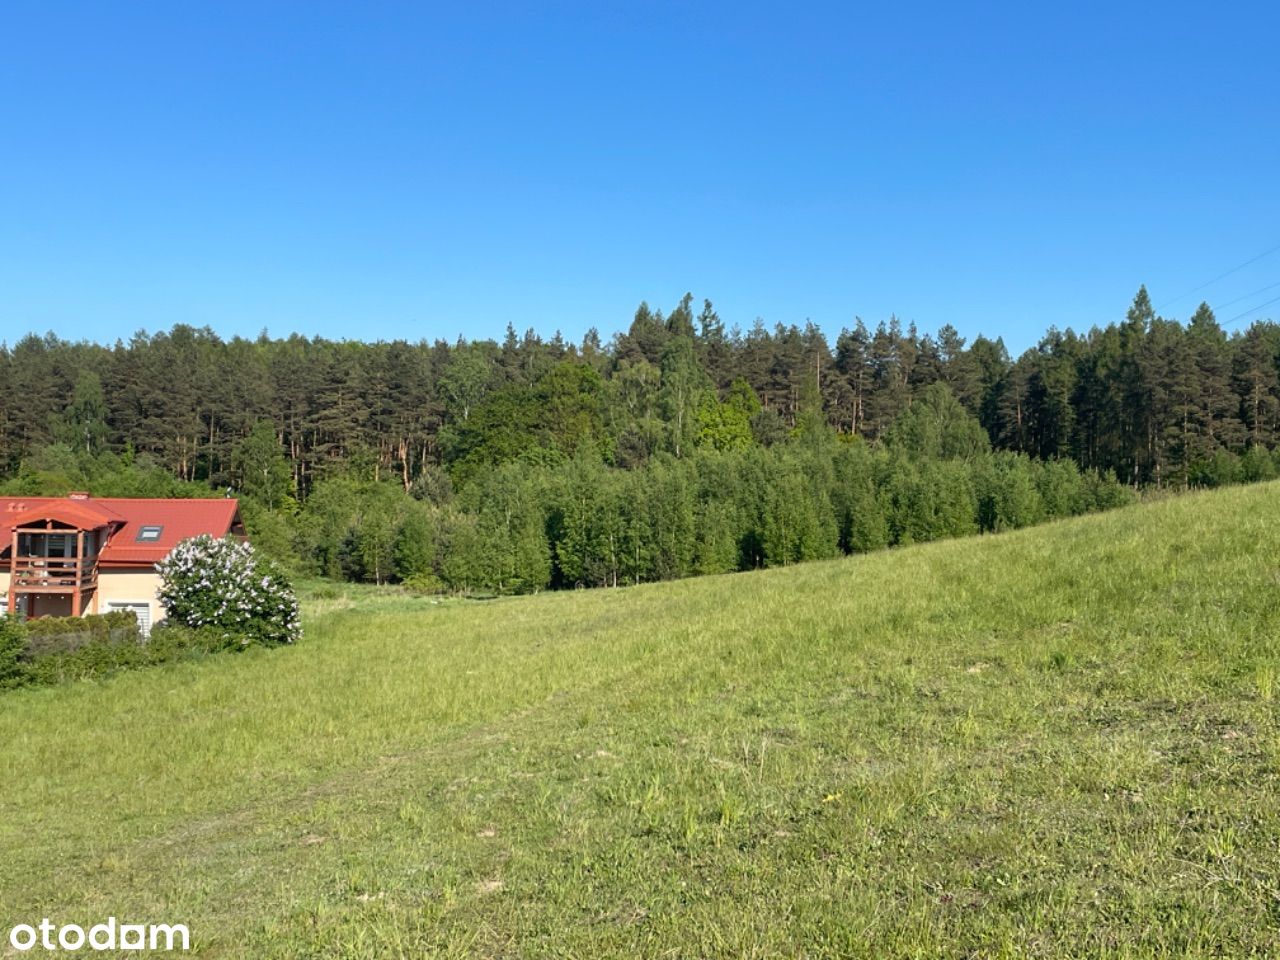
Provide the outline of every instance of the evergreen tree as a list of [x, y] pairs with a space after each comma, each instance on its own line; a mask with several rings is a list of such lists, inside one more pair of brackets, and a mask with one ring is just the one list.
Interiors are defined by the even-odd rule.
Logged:
[[1254, 323], [1248, 330], [1238, 346], [1235, 359], [1235, 380], [1241, 403], [1242, 419], [1247, 431], [1248, 440], [1251, 445], [1270, 445], [1275, 441], [1277, 412], [1280, 408], [1280, 379], [1277, 375], [1276, 356], [1276, 328], [1270, 324]]
[[1189, 323], [1186, 334], [1192, 364], [1180, 383], [1180, 391], [1185, 400], [1182, 408], [1185, 458], [1188, 465], [1207, 461], [1223, 448], [1236, 449], [1244, 444], [1245, 428], [1240, 419], [1240, 397], [1232, 390], [1231, 348], [1208, 303], [1201, 303]]

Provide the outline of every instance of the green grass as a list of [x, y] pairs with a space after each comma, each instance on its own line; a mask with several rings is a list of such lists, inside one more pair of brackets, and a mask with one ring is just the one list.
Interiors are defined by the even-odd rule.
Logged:
[[1173, 499], [1014, 533], [786, 569], [641, 587], [473, 603], [432, 601], [397, 592], [309, 587], [305, 643], [0, 697], [0, 925], [50, 918], [87, 925], [106, 917], [189, 923], [199, 952], [213, 957], [562, 956], [768, 957], [1269, 956], [1280, 952], [1280, 832], [1277, 673], [1280, 669], [1280, 486], [1268, 484]]

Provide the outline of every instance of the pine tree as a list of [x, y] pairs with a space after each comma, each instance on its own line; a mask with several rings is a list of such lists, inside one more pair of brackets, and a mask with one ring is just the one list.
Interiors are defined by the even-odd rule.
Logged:
[[1189, 322], [1187, 336], [1192, 366], [1182, 384], [1182, 393], [1191, 400], [1183, 408], [1188, 464], [1209, 460], [1220, 450], [1237, 449], [1243, 445], [1245, 430], [1240, 418], [1240, 399], [1232, 388], [1231, 351], [1227, 338], [1208, 305], [1202, 302]]
[[1248, 442], [1252, 445], [1270, 445], [1275, 441], [1277, 413], [1280, 409], [1280, 379], [1277, 375], [1277, 351], [1275, 343], [1280, 329], [1270, 323], [1256, 322], [1247, 331], [1237, 347], [1235, 359], [1235, 376], [1236, 388], [1241, 398], [1242, 419], [1247, 430]]
[[847, 409], [843, 411], [837, 407], [837, 423], [847, 424], [849, 433], [860, 436], [865, 432], [866, 420], [866, 403], [873, 375], [870, 354], [870, 334], [861, 318], [856, 318], [854, 330], [842, 330], [837, 341], [835, 367], [846, 387], [844, 395], [847, 399]]

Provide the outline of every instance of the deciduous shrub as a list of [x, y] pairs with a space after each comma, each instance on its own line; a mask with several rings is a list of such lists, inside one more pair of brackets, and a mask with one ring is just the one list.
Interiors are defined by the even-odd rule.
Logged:
[[1227, 450], [1218, 450], [1211, 457], [1198, 459], [1191, 464], [1188, 470], [1188, 484], [1194, 487], [1218, 487], [1238, 482], [1240, 478], [1240, 458]]
[[135, 615], [128, 611], [96, 616], [48, 618], [26, 621], [7, 616], [0, 617], [0, 691], [28, 685], [49, 685], [104, 677], [119, 671], [196, 658], [225, 650], [242, 648], [241, 637], [220, 627], [193, 628], [167, 621], [156, 626], [145, 640], [141, 635]]
[[1087, 510], [1102, 511], [1118, 508], [1136, 502], [1138, 494], [1131, 488], [1119, 483], [1111, 469], [1103, 472], [1091, 471], [1084, 475], [1089, 493]]
[[149, 662], [148, 650], [144, 644], [135, 615], [131, 612], [114, 612], [106, 615], [48, 618], [26, 621], [26, 647], [22, 656], [26, 683], [49, 684], [86, 679], [140, 666]]
[[134, 613], [122, 612], [82, 618], [50, 618], [28, 621], [25, 625], [25, 648], [20, 658], [21, 674], [14, 686], [24, 683], [47, 685], [106, 676], [118, 671], [160, 664], [219, 651], [235, 644], [221, 630], [206, 628], [197, 630], [168, 623], [159, 624], [145, 641], [141, 636]]
[[92, 615], [80, 617], [47, 617], [26, 621], [25, 628], [27, 640], [23, 659], [32, 660], [42, 657], [74, 652], [92, 643], [101, 645], [126, 643], [136, 645], [141, 642], [139, 625], [135, 613], [127, 611], [115, 611], [102, 615]]
[[26, 674], [20, 658], [26, 645], [26, 632], [23, 624], [16, 616], [0, 616], [0, 690], [19, 686], [26, 682]]
[[257, 555], [251, 545], [203, 535], [180, 542], [156, 568], [163, 579], [159, 596], [169, 619], [179, 625], [194, 628], [217, 628], [229, 639], [235, 639], [242, 643], [280, 644], [297, 641], [301, 631], [298, 603], [291, 584], [275, 564]]
[[1277, 474], [1276, 466], [1269, 451], [1264, 447], [1255, 444], [1250, 446], [1240, 461], [1240, 477], [1245, 482], [1256, 482], [1274, 479]]
[[31, 684], [48, 684], [86, 678], [141, 664], [147, 660], [147, 651], [143, 646], [136, 617], [131, 613], [120, 612], [98, 616], [46, 618], [24, 622], [14, 617], [0, 617], [0, 690]]

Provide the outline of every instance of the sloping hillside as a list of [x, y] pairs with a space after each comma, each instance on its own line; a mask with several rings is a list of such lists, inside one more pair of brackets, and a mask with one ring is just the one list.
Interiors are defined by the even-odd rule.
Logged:
[[303, 645], [0, 697], [0, 922], [94, 923], [106, 917], [189, 924], [199, 953], [211, 956], [633, 955], [710, 956], [1040, 956], [1272, 954], [1280, 948], [1277, 672], [1280, 667], [1280, 486], [1269, 484], [1175, 499], [1004, 535], [940, 543], [828, 563], [651, 586], [468, 604], [360, 597], [313, 606]]

